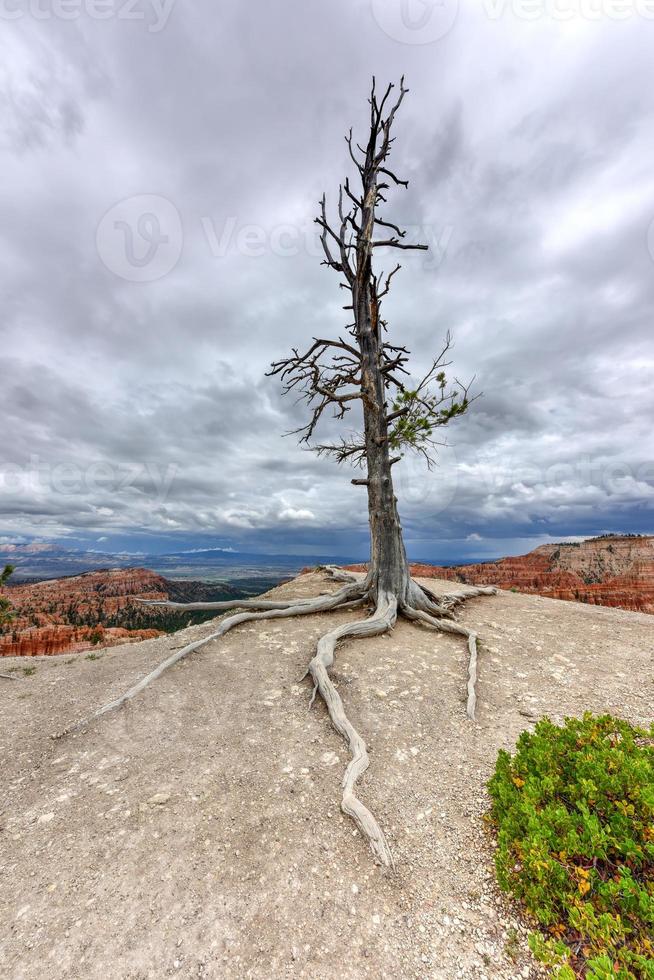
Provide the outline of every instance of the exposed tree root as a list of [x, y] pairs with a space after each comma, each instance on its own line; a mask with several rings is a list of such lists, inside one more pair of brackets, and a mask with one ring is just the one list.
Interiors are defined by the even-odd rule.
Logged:
[[323, 635], [318, 642], [316, 652], [307, 669], [315, 684], [311, 704], [318, 693], [323, 699], [333, 726], [346, 742], [352, 757], [343, 777], [342, 811], [353, 819], [378, 861], [386, 867], [394, 867], [392, 854], [377, 820], [355, 794], [356, 783], [370, 765], [365, 741], [347, 717], [342, 699], [329, 675], [338, 642], [352, 638], [377, 636], [392, 629], [399, 613], [408, 619], [449, 634], [465, 637], [468, 645], [467, 716], [474, 721], [477, 700], [476, 691], [478, 655], [476, 633], [454, 620], [453, 610], [472, 597], [495, 594], [496, 589], [476, 587], [439, 597], [412, 580], [409, 584], [408, 600], [399, 604], [395, 595], [383, 591], [374, 597], [369, 578], [327, 565], [324, 569], [334, 580], [348, 583], [334, 593], [293, 600], [240, 600], [224, 602], [189, 604], [141, 600], [149, 605], [196, 610], [223, 610], [236, 608], [244, 610], [222, 620], [215, 632], [176, 651], [122, 695], [53, 737], [57, 739], [81, 730], [103, 715], [120, 708], [133, 699], [167, 670], [190, 654], [218, 639], [234, 627], [246, 622], [298, 616], [357, 607], [374, 601], [375, 611], [367, 618], [343, 624]]
[[17, 679], [14, 675], [5, 673], [0, 673], [0, 678], [5, 679], [13, 680], [17, 680]]
[[369, 842], [373, 853], [383, 865], [393, 867], [393, 859], [384, 835], [375, 818], [356, 796], [354, 790], [357, 780], [369, 767], [369, 759], [365, 742], [346, 716], [342, 700], [329, 675], [329, 669], [333, 663], [337, 643], [345, 638], [374, 636], [385, 632], [392, 628], [397, 618], [397, 602], [394, 596], [380, 596], [374, 614], [366, 619], [344, 624], [325, 634], [318, 642], [317, 651], [308, 668], [315, 685], [314, 693], [318, 690], [325, 703], [333, 726], [347, 743], [352, 756], [343, 778], [342, 810], [354, 820], [363, 835]]
[[[338, 608], [348, 608], [362, 604], [365, 598], [354, 594], [361, 591], [356, 587], [350, 586], [332, 595], [322, 596], [315, 599], [298, 600], [294, 603], [271, 604], [272, 608], [266, 608], [262, 611], [249, 611], [238, 613], [223, 620], [215, 632], [176, 651], [121, 696], [103, 705], [90, 715], [51, 737], [58, 739], [86, 728], [91, 722], [107, 713], [120, 708], [135, 697], [167, 670], [190, 654], [222, 636], [234, 627], [248, 621], [302, 615], [327, 611]], [[195, 608], [213, 608], [215, 604], [194, 603]], [[180, 605], [164, 603], [153, 602], [152, 605]], [[242, 604], [235, 602], [230, 605], [238, 607]]]
[[[318, 601], [314, 598], [308, 597], [290, 600], [235, 599], [225, 601], [181, 603], [168, 600], [152, 600], [138, 599], [134, 600], [144, 605], [191, 611], [211, 611], [222, 612], [237, 608], [258, 611], [265, 611], [312, 606]], [[324, 594], [331, 600], [329, 608], [333, 608], [332, 602], [346, 601], [356, 594], [362, 594], [364, 590], [363, 583], [357, 582], [355, 575], [347, 579], [349, 585], [340, 589], [335, 593]]]
[[409, 608], [403, 608], [402, 612], [407, 618], [424, 623], [440, 631], [463, 636], [467, 638], [469, 655], [466, 711], [470, 720], [475, 720], [476, 705], [477, 701], [476, 692], [478, 654], [477, 645], [477, 634], [456, 622], [438, 620], [433, 616], [426, 612]]
[[321, 566], [321, 570], [324, 570], [334, 581], [353, 582], [363, 582], [356, 573], [331, 565], [327, 565], [325, 566]]
[[477, 671], [478, 658], [477, 637], [475, 632], [470, 632], [468, 639], [469, 661], [468, 669], [467, 698], [466, 709], [468, 718], [473, 722], [475, 718], [477, 699], [476, 693]]
[[448, 594], [441, 597], [440, 601], [443, 606], [448, 609], [453, 609], [462, 604], [468, 599], [486, 595], [496, 595], [497, 589], [492, 586], [488, 587], [480, 586], [468, 586], [464, 592]]

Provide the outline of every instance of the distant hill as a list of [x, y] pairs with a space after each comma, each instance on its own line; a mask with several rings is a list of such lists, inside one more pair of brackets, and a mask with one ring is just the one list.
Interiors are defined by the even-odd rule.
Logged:
[[524, 556], [504, 558], [487, 563], [446, 567], [422, 565], [412, 567], [413, 573], [420, 576], [451, 579], [463, 583], [496, 585], [504, 589], [516, 589], [521, 592], [654, 614], [654, 536], [628, 536], [608, 535], [580, 542], [542, 545]]
[[255, 595], [275, 586], [283, 579], [293, 577], [304, 564], [342, 564], [349, 559], [332, 555], [317, 555], [305, 556], [240, 553], [229, 550], [213, 549], [173, 552], [165, 554], [139, 553], [114, 553], [64, 548], [52, 543], [32, 543], [15, 545], [0, 545], [0, 564], [10, 563], [16, 567], [12, 582], [60, 578], [98, 570], [148, 568], [170, 579], [189, 579], [194, 581], [233, 582], [245, 589], [252, 585]]
[[182, 628], [191, 622], [200, 622], [211, 617], [212, 613], [195, 613], [146, 607], [133, 601], [137, 598], [182, 601], [217, 601], [243, 597], [251, 592], [223, 583], [208, 584], [194, 581], [171, 581], [146, 568], [115, 568], [37, 582], [10, 584], [4, 590], [16, 613], [16, 618], [0, 635], [0, 656], [33, 656], [85, 651], [94, 647], [151, 638]]

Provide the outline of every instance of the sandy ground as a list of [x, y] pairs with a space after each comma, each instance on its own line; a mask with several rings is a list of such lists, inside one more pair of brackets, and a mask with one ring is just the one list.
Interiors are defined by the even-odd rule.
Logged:
[[[211, 631], [210, 623], [164, 638], [103, 651], [95, 661], [84, 656], [2, 661], [3, 671], [17, 666], [18, 682], [0, 681], [2, 705], [1, 760], [0, 976], [14, 980], [74, 978], [402, 978], [537, 978], [541, 973], [526, 951], [524, 928], [494, 886], [491, 843], [481, 817], [488, 805], [485, 789], [499, 747], [511, 748], [518, 733], [540, 716], [610, 711], [641, 723], [650, 722], [654, 702], [652, 617], [504, 592], [467, 603], [460, 619], [479, 630], [486, 644], [481, 652], [478, 722], [468, 723], [464, 709], [466, 655], [464, 642], [402, 622], [389, 637], [352, 642], [339, 652], [334, 675], [352, 719], [369, 742], [372, 764], [359, 789], [387, 833], [398, 866], [394, 874], [379, 870], [353, 824], [339, 813], [340, 781], [347, 755], [321, 704], [308, 712], [309, 682], [298, 683], [319, 634], [336, 622], [357, 616], [353, 612], [244, 626], [174, 668], [123, 711], [102, 718], [84, 733], [56, 742], [49, 737], [127, 687], [174, 648]], [[309, 595], [334, 586], [312, 573], [276, 591], [288, 595]], [[428, 581], [431, 590], [453, 591], [453, 583]]]

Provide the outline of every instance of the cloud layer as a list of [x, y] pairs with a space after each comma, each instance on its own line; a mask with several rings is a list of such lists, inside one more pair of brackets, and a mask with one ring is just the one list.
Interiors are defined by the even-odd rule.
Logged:
[[237, 1], [105, 6], [105, 20], [81, 0], [75, 17], [36, 17], [26, 2], [3, 24], [0, 87], [1, 218], [3, 374], [0, 532], [127, 541], [130, 536], [268, 550], [366, 550], [365, 493], [349, 484], [351, 473], [303, 451], [282, 434], [303, 421], [303, 408], [282, 397], [266, 366], [293, 345], [343, 329], [342, 295], [332, 274], [320, 265], [312, 219], [323, 188], [332, 197], [348, 165], [343, 134], [350, 125], [363, 132], [370, 75], [394, 81], [404, 72], [411, 90], [397, 123], [394, 165], [411, 183], [393, 197], [388, 214], [432, 246], [427, 258], [409, 252], [386, 307], [391, 333], [414, 351], [417, 375], [450, 329], [455, 339], [455, 370], [484, 392], [468, 416], [452, 426], [439, 468], [430, 475], [411, 459], [398, 466], [399, 505], [414, 556], [489, 555], [560, 536], [615, 530], [653, 530], [654, 480], [652, 309], [654, 305], [654, 125], [652, 102], [654, 21], [636, 5], [620, 20], [607, 0], [592, 9], [570, 2], [571, 19], [545, 4], [530, 20], [518, 2], [424, 4], [424, 0], [243, 5]]

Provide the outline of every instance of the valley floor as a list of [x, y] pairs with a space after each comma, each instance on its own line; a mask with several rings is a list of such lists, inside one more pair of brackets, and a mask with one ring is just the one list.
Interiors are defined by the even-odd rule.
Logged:
[[[380, 820], [396, 859], [395, 874], [380, 871], [352, 823], [339, 813], [340, 783], [348, 755], [320, 703], [308, 712], [310, 685], [300, 681], [320, 633], [357, 612], [244, 625], [172, 669], [122, 712], [107, 715], [76, 736], [55, 742], [49, 737], [127, 688], [176, 647], [211, 632], [211, 623], [145, 642], [102, 651], [98, 659], [69, 656], [3, 660], [2, 667], [37, 667], [33, 675], [17, 671], [18, 682], [2, 680], [1, 784], [0, 973], [9, 980], [192, 978], [436, 978], [440, 980], [539, 977], [514, 911], [494, 886], [490, 840], [481, 818], [488, 805], [484, 787], [500, 747], [512, 748], [518, 733], [539, 717], [609, 711], [641, 724], [651, 722], [654, 697], [652, 616], [504, 592], [468, 602], [460, 618], [481, 634], [478, 721], [472, 725], [465, 717], [466, 644], [400, 621], [391, 636], [348, 643], [337, 655], [334, 675], [350, 717], [370, 745], [371, 765], [358, 794]], [[336, 587], [312, 572], [274, 591], [284, 595], [309, 595]], [[455, 591], [454, 582], [427, 582], [434, 591]]]

